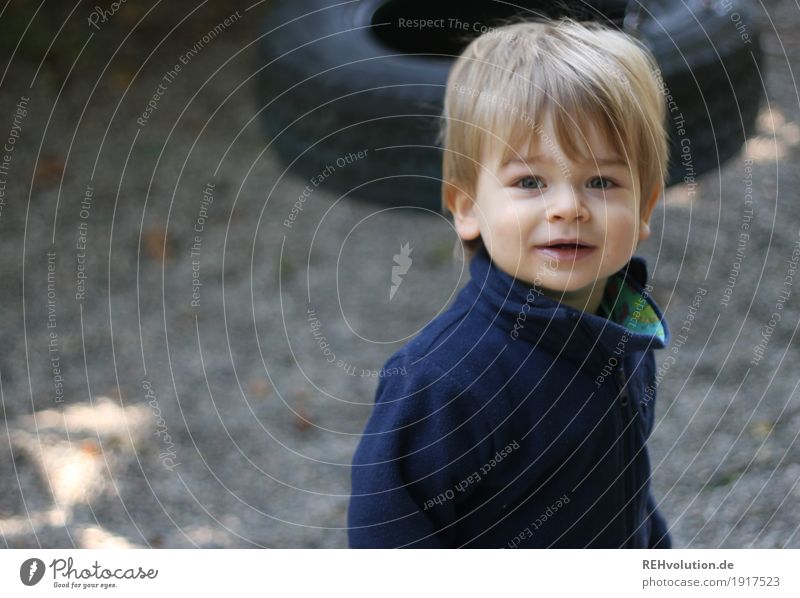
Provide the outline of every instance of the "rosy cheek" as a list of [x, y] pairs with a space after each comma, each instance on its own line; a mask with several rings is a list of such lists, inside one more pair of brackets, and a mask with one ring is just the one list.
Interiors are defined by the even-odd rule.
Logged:
[[616, 237], [609, 235], [604, 249], [604, 261], [612, 261], [618, 259], [619, 255], [626, 250], [625, 247], [626, 239]]
[[506, 227], [517, 221], [520, 217], [518, 212], [515, 208], [513, 202], [499, 201], [494, 204], [491, 209], [491, 219], [496, 226]]

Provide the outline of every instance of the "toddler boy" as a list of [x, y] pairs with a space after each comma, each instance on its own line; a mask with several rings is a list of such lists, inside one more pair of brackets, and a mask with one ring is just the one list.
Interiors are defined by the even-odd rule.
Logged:
[[351, 547], [670, 547], [670, 536], [650, 489], [650, 466], [646, 443], [654, 422], [655, 382], [654, 349], [666, 347], [670, 335], [665, 319], [650, 294], [645, 261], [632, 253], [650, 234], [649, 221], [663, 188], [667, 158], [664, 102], [651, 55], [625, 33], [565, 20], [514, 24], [486, 33], [467, 46], [450, 73], [445, 99], [443, 201], [470, 259], [471, 279], [448, 310], [429, 323], [420, 334], [390, 358], [385, 368], [403, 368], [406, 374], [380, 380], [374, 409], [354, 457], [348, 524]]

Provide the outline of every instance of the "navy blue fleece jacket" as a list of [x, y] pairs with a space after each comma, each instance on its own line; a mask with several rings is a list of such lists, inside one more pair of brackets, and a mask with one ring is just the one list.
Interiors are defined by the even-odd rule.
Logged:
[[667, 527], [650, 492], [650, 466], [646, 443], [654, 422], [655, 368], [653, 349], [666, 347], [670, 332], [658, 306], [649, 295], [645, 260], [637, 257], [610, 279], [605, 300], [609, 316], [585, 313], [548, 298], [497, 268], [483, 248], [470, 262], [471, 279], [450, 307], [386, 362], [372, 413], [352, 462], [352, 488], [348, 517], [350, 547], [664, 547], [672, 545]]

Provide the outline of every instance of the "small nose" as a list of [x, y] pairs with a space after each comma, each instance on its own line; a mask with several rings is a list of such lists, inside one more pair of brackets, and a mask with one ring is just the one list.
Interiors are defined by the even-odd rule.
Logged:
[[554, 222], [559, 220], [570, 221], [576, 220], [581, 221], [586, 221], [589, 217], [589, 212], [580, 193], [569, 187], [565, 187], [560, 189], [554, 189], [550, 201], [547, 206], [547, 217], [549, 221]]

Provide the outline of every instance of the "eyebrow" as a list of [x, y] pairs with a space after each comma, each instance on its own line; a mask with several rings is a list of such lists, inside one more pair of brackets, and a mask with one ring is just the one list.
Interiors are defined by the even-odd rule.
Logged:
[[[505, 167], [511, 164], [527, 164], [539, 162], [548, 162], [553, 163], [558, 162], [548, 156], [538, 155], [534, 155], [521, 158], [511, 158], [500, 166]], [[590, 165], [605, 166], [621, 166], [628, 167], [628, 163], [618, 157], [610, 157], [606, 158], [587, 159], [586, 163]]]

